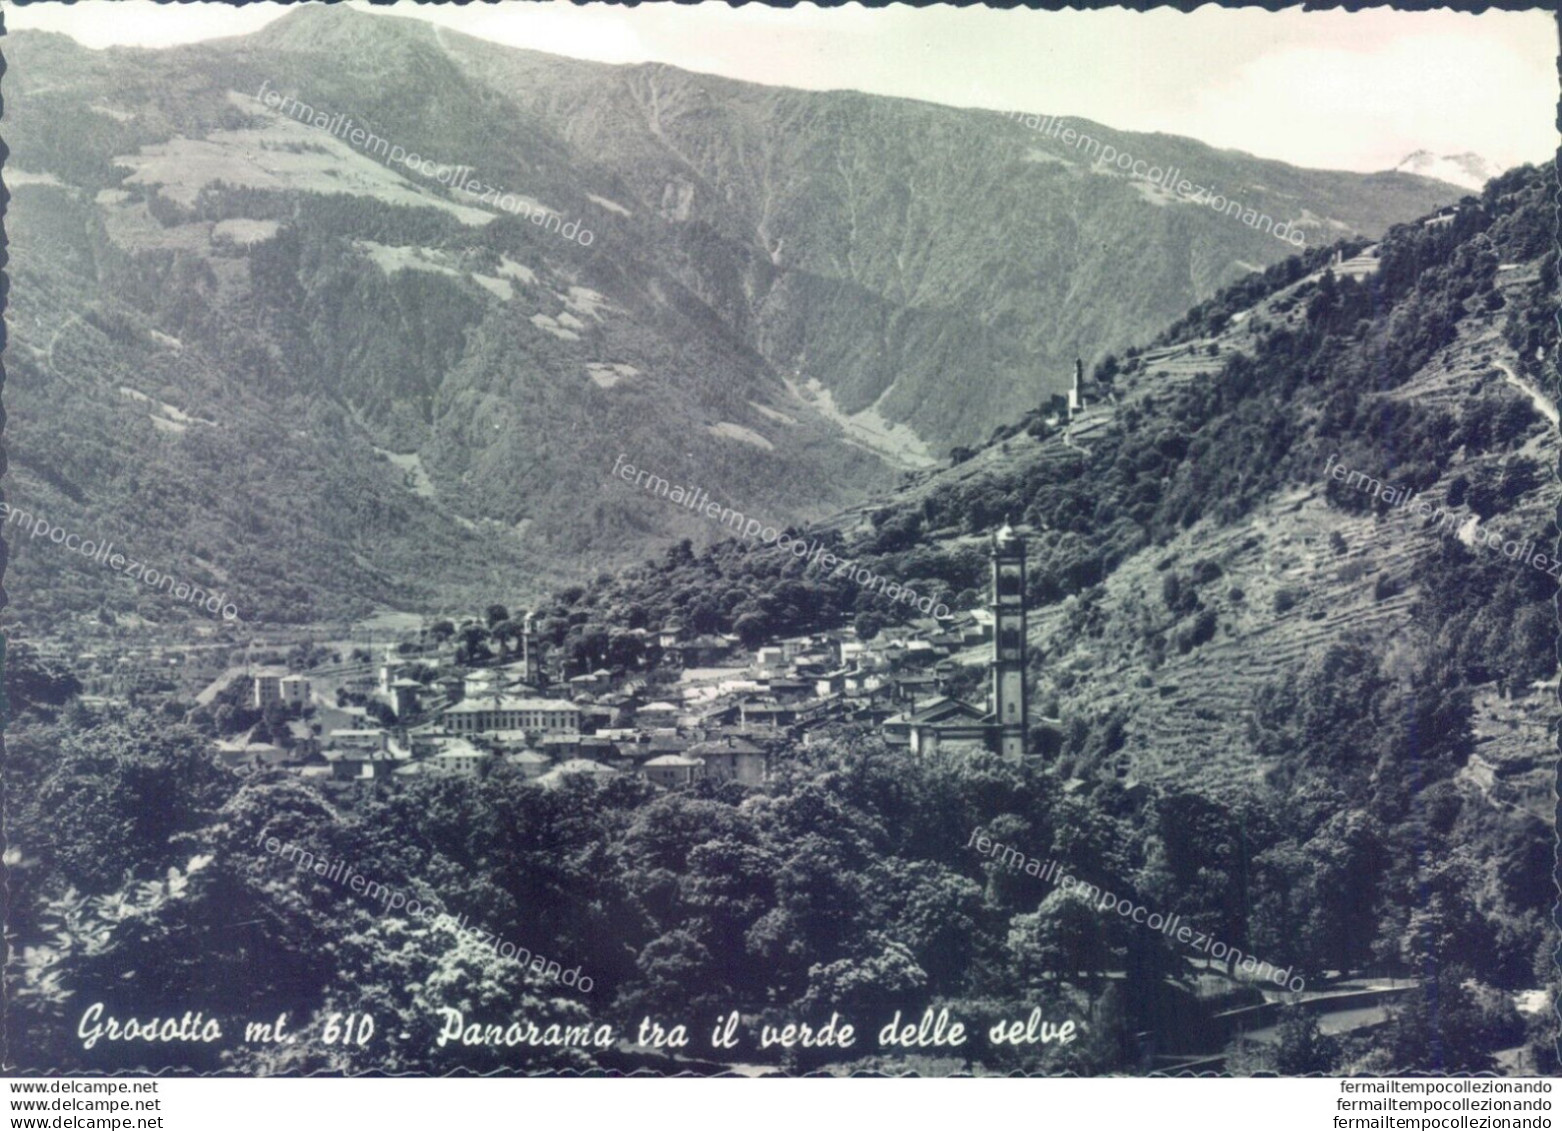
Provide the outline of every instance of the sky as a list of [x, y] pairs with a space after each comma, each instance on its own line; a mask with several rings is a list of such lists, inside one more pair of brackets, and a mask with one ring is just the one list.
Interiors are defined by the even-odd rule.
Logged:
[[[807, 89], [851, 89], [960, 106], [1081, 117], [1121, 130], [1178, 134], [1307, 167], [1372, 171], [1391, 167], [1418, 148], [1441, 154], [1475, 152], [1500, 167], [1547, 160], [1556, 147], [1558, 29], [1544, 10], [1517, 13], [1232, 11], [1208, 5], [1194, 12], [1046, 12], [940, 7], [767, 8], [761, 5], [643, 3], [634, 8], [525, 0], [462, 5], [372, 5], [354, 0], [354, 7], [428, 21], [499, 43], [608, 63], [658, 62], [739, 79]], [[287, 12], [283, 4], [155, 3], [151, 0], [80, 0], [76, 3], [0, 4], [8, 28], [43, 28], [69, 34], [87, 46], [161, 46], [250, 32]]]

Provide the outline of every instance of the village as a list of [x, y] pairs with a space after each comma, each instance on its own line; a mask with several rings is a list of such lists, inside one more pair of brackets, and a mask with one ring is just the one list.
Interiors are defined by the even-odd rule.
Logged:
[[246, 672], [248, 707], [272, 721], [217, 740], [215, 753], [224, 765], [241, 774], [276, 766], [307, 778], [362, 783], [416, 774], [485, 775], [504, 765], [545, 789], [576, 775], [636, 774], [663, 788], [675, 788], [703, 780], [757, 785], [767, 778], [778, 739], [808, 744], [812, 732], [829, 723], [877, 725], [891, 744], [913, 745], [920, 720], [942, 720], [957, 701], [945, 695], [951, 684], [970, 683], [971, 668], [987, 663], [995, 633], [993, 612], [980, 608], [885, 628], [865, 642], [851, 625], [745, 649], [735, 635], [691, 634], [678, 622], [636, 631], [653, 661], [642, 668], [571, 673], [539, 640], [530, 617], [522, 622], [516, 659], [504, 654], [475, 662], [463, 654], [457, 635], [433, 642], [424, 628], [378, 644], [375, 658], [342, 664], [330, 655], [314, 667], [258, 666]]
[[932, 614], [862, 632], [853, 622], [780, 639], [696, 631], [680, 620], [619, 631], [619, 646], [595, 669], [543, 632], [532, 614], [512, 618], [503, 604], [460, 619], [386, 611], [357, 623], [245, 631], [202, 623], [153, 645], [128, 626], [87, 622], [60, 637], [26, 645], [27, 652], [73, 689], [73, 709], [93, 714], [151, 707], [208, 734], [216, 760], [239, 775], [273, 768], [328, 783], [363, 783], [416, 774], [485, 776], [502, 766], [546, 788], [574, 776], [634, 774], [667, 789], [706, 780], [752, 786], [766, 782], [778, 752], [809, 743], [821, 728], [846, 724], [879, 733], [889, 745], [916, 753], [987, 750], [1015, 760], [1028, 756], [1053, 719], [1032, 730], [1027, 671], [1026, 535], [1006, 526], [990, 536], [992, 569], [987, 603], [952, 614], [940, 604]]

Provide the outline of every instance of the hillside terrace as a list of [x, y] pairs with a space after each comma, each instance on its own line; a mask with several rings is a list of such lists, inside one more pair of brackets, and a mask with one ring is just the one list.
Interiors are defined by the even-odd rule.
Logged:
[[[1132, 623], [1134, 610], [1165, 619], [1159, 595], [1164, 566], [1208, 561], [1218, 564], [1222, 576], [1199, 593], [1218, 618], [1215, 639], [1182, 655], [1172, 648], [1158, 666], [1132, 637], [1093, 640], [1069, 627], [1079, 602], [1074, 598], [1031, 613], [1032, 649], [1044, 655], [1037, 695], [1059, 692], [1064, 716], [1101, 718], [1118, 711], [1129, 720], [1116, 771], [1127, 781], [1176, 783], [1217, 795], [1243, 790], [1260, 779], [1265, 768], [1247, 759], [1244, 732], [1259, 688], [1287, 676], [1303, 661], [1352, 633], [1385, 644], [1411, 630], [1418, 593], [1410, 581], [1417, 562], [1436, 552], [1439, 534], [1401, 516], [1352, 515], [1325, 503], [1321, 470], [1318, 484], [1278, 493], [1240, 524], [1224, 528], [1203, 520], [1167, 545], [1148, 548], [1121, 564], [1105, 581], [1100, 604], [1109, 622]], [[1496, 804], [1519, 805], [1549, 815], [1546, 726], [1555, 698], [1538, 688], [1490, 689], [1477, 697], [1476, 755], [1458, 779]], [[1434, 356], [1412, 381], [1390, 394], [1394, 399], [1455, 402], [1473, 393], [1532, 399], [1535, 393], [1506, 378], [1498, 320], [1488, 315], [1464, 319], [1457, 339]], [[1252, 320], [1298, 322], [1306, 278], [1266, 300], [1214, 338], [1145, 353], [1119, 390], [1121, 405], [1150, 401], [1161, 389], [1201, 378], [1230, 351], [1247, 348]], [[1496, 524], [1501, 530], [1547, 537], [1560, 495], [1552, 479]], [[1544, 405], [1521, 452], [1545, 467], [1556, 465], [1561, 448], [1556, 427], [1541, 427]], [[1500, 290], [1535, 285], [1533, 266], [1498, 274]], [[1482, 461], [1474, 456], [1421, 493], [1429, 499], [1443, 499], [1454, 475]]]

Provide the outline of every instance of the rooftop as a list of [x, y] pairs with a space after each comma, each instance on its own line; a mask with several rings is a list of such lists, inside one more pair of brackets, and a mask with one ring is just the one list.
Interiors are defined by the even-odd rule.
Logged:
[[501, 695], [490, 695], [478, 697], [470, 697], [448, 709], [446, 713], [473, 713], [498, 710], [503, 711], [536, 711], [573, 712], [577, 710], [573, 703], [562, 699], [536, 698]]
[[723, 739], [703, 741], [689, 747], [687, 753], [692, 756], [727, 754], [760, 754], [764, 752], [762, 748], [745, 739], [729, 736]]

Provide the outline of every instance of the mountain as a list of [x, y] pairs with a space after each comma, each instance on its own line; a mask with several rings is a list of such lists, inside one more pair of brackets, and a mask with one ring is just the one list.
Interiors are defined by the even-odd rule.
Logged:
[[[1439, 679], [1436, 695], [1478, 697], [1484, 759], [1512, 773], [1503, 796], [1545, 812], [1551, 779], [1531, 733], [1551, 708], [1530, 684], [1553, 675], [1552, 575], [1513, 556], [1551, 548], [1559, 486], [1551, 472], [1562, 450], [1545, 359], [1556, 354], [1557, 253], [1552, 246], [1544, 172], [1527, 166], [1496, 179], [1449, 223], [1399, 226], [1336, 273], [1324, 251], [1293, 258], [1220, 293], [1102, 379], [1102, 397], [1068, 426], [1030, 413], [953, 467], [921, 476], [810, 531], [840, 555], [961, 611], [984, 601], [986, 538], [1006, 520], [1030, 531], [1034, 717], [1111, 723], [1114, 743], [1077, 762], [1082, 769], [1118, 769], [1140, 781], [1196, 781], [1212, 792], [1245, 789], [1272, 767], [1251, 754], [1249, 726], [1265, 687], [1281, 687], [1344, 641], [1392, 669], [1395, 680]], [[560, 596], [542, 615], [575, 664], [601, 663], [583, 642], [620, 620], [653, 625], [695, 611], [695, 630], [783, 636], [854, 617], [872, 626], [917, 615], [811, 563], [734, 543], [695, 557], [681, 551], [615, 580]], [[1450, 517], [1418, 517], [1397, 504], [1412, 493]], [[1497, 551], [1476, 542], [1480, 532], [1501, 534]]]
[[[644, 508], [634, 485], [608, 481], [619, 459], [776, 525], [816, 518], [849, 505], [1011, 418], [1066, 381], [1071, 363], [1148, 336], [1224, 284], [1291, 252], [1286, 242], [1125, 174], [1087, 167], [1089, 149], [1000, 115], [855, 94], [791, 92], [651, 66], [610, 67], [504, 48], [413, 21], [311, 5], [250, 36], [169, 49], [89, 51], [56, 34], [24, 32], [6, 40], [11, 312], [7, 355], [11, 499], [82, 537], [126, 545], [169, 576], [230, 592], [243, 620], [310, 620], [391, 608], [430, 611], [501, 589], [517, 600], [679, 538], [710, 539], [713, 524], [673, 504]], [[1318, 241], [1380, 230], [1456, 197], [1450, 186], [1408, 175], [1305, 171], [1163, 135], [1130, 135], [1078, 121], [1067, 128], [1183, 175]], [[29, 615], [170, 616], [168, 599], [37, 544], [17, 553], [12, 594]]]
[[1473, 190], [1479, 191], [1487, 181], [1503, 171], [1473, 152], [1438, 156], [1424, 149], [1413, 152], [1396, 165], [1394, 171], [1427, 177]]
[[[1492, 1024], [1454, 1040], [1455, 1016], [1388, 1010], [1388, 1029], [1331, 1053], [1363, 1071], [1452, 1064], [1436, 1048], [1467, 1047], [1481, 1066], [1516, 1056], [1526, 1033], [1511, 1001], [1555, 992], [1554, 883], [1557, 533], [1559, 436], [1556, 386], [1558, 267], [1549, 170], [1525, 166], [1496, 178], [1453, 214], [1393, 227], [1379, 242], [1299, 255], [1222, 291], [1118, 366], [1098, 368], [1099, 396], [1069, 425], [1029, 413], [953, 467], [924, 475], [805, 535], [856, 566], [846, 572], [730, 541], [693, 555], [685, 546], [622, 576], [559, 594], [539, 611], [551, 642], [584, 671], [606, 658], [616, 628], [681, 620], [696, 631], [736, 631], [754, 645], [850, 621], [868, 638], [897, 621], [914, 621], [923, 640], [949, 640], [905, 604], [857, 584], [862, 569], [966, 611], [984, 603], [989, 539], [1011, 521], [1029, 544], [1030, 734], [1045, 798], [1074, 798], [1061, 817], [1033, 808], [992, 820], [992, 836], [1076, 859], [1076, 875], [1199, 919], [1201, 928], [1303, 969], [1419, 978], [1430, 995], [1458, 985], [1492, 1003]], [[922, 773], [969, 774], [989, 790], [1003, 764], [979, 755], [908, 756], [851, 723], [811, 734], [803, 755], [824, 762], [852, 797], [869, 766], [885, 766], [888, 797]], [[966, 647], [940, 666], [944, 689], [979, 698], [991, 644]], [[895, 824], [899, 844], [948, 834], [943, 820]], [[1534, 1019], [1535, 1047], [1550, 1048], [1556, 1031], [1550, 1015]], [[1137, 836], [1165, 837], [1165, 848], [1131, 849]]]
[[1405, 174], [1362, 175], [1303, 169], [1162, 134], [1128, 133], [1082, 119], [1033, 119], [846, 92], [812, 93], [759, 86], [658, 65], [587, 69], [440, 30], [430, 33], [451, 58], [613, 170], [633, 196], [667, 220], [685, 281], [733, 322], [777, 370], [799, 382], [817, 380], [842, 412], [872, 414], [909, 427], [935, 451], [985, 438], [991, 428], [1067, 385], [1075, 356], [1091, 361], [1152, 334], [1219, 287], [1291, 253], [1294, 246], [1203, 204], [1091, 158], [1100, 145], [1180, 176], [1279, 224], [1292, 220], [1307, 247], [1380, 232], [1459, 196], [1445, 184]]

